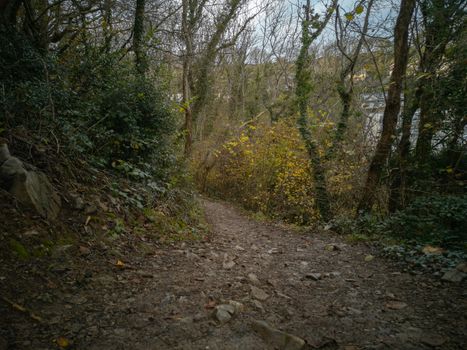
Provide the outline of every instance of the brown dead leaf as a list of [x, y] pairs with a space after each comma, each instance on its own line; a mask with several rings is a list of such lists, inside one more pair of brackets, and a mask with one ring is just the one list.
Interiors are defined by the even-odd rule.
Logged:
[[215, 300], [211, 300], [213, 299], [209, 300], [209, 302], [204, 305], [205, 309], [211, 309], [215, 308], [216, 304]]
[[30, 313], [30, 317], [34, 320], [38, 322], [43, 322], [43, 319], [39, 316], [31, 312]]
[[446, 250], [440, 247], [437, 247], [429, 245], [426, 245], [422, 250], [423, 253], [426, 254], [432, 254], [439, 255], [444, 253], [445, 251]]
[[27, 312], [27, 309], [24, 307], [16, 303], [12, 303], [11, 306], [15, 309], [22, 312]]

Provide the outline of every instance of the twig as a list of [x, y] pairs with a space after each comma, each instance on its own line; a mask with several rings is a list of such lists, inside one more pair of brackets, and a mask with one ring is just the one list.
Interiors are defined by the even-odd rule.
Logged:
[[14, 309], [21, 312], [28, 314], [32, 319], [40, 323], [43, 323], [43, 319], [34, 313], [30, 310], [25, 307], [14, 302], [5, 297], [2, 297], [3, 300], [7, 303]]

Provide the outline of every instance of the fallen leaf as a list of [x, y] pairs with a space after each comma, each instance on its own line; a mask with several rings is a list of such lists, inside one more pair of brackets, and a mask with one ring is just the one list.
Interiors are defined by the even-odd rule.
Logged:
[[223, 268], [226, 269], [230, 269], [235, 266], [236, 263], [232, 260], [231, 261], [227, 261], [223, 262]]
[[374, 258], [374, 256], [372, 255], [367, 255], [364, 260], [367, 262], [369, 262], [373, 260]]
[[211, 300], [203, 306], [207, 309], [213, 309], [216, 305], [216, 304], [215, 300]]
[[62, 348], [67, 348], [70, 344], [69, 340], [66, 338], [62, 337], [58, 337], [56, 340], [57, 345]]
[[426, 245], [422, 250], [423, 253], [426, 254], [433, 254], [437, 255], [442, 254], [446, 251], [443, 248], [439, 247], [432, 246], [430, 245]]
[[125, 266], [124, 262], [120, 261], [122, 260], [117, 260], [116, 264], [115, 265], [119, 268], [124, 268]]
[[263, 290], [254, 286], [250, 286], [252, 295], [254, 298], [259, 300], [264, 301], [269, 298], [269, 295]]
[[16, 303], [13, 303], [11, 304], [13, 308], [17, 310], [22, 312], [26, 312], [27, 310], [26, 308]]
[[44, 320], [39, 316], [31, 312], [30, 315], [30, 317], [36, 321], [41, 322]]

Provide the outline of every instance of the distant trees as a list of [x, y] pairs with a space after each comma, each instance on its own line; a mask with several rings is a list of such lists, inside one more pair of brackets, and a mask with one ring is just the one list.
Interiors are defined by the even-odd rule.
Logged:
[[[205, 106], [210, 92], [209, 78], [214, 64], [221, 51], [233, 46], [250, 21], [254, 18], [256, 14], [251, 15], [236, 27], [231, 25], [238, 16], [241, 10], [248, 1], [242, 0], [225, 0], [220, 7], [221, 8], [210, 21], [206, 21], [208, 0], [182, 0], [182, 21], [181, 36], [184, 47], [183, 60], [183, 107], [185, 115], [185, 123], [184, 127], [185, 139], [184, 153], [187, 157], [191, 154], [193, 139], [193, 129], [194, 123]], [[208, 38], [204, 43], [197, 39], [203, 29], [207, 33]], [[233, 29], [233, 32], [227, 35], [229, 29]]]
[[[385, 214], [402, 211], [419, 197], [435, 190], [439, 196], [464, 192], [466, 159], [465, 150], [466, 42], [465, 0], [402, 0], [396, 8], [388, 1], [356, 0], [352, 3], [330, 0], [324, 9], [307, 0], [297, 2], [237, 0], [91, 0], [81, 1], [3, 0], [0, 4], [0, 54], [2, 130], [12, 138], [17, 129], [25, 125], [40, 134], [41, 143], [60, 145], [58, 152], [76, 152], [89, 155], [97, 164], [147, 179], [148, 172], [169, 169], [179, 155], [188, 163], [195, 162], [202, 189], [208, 190], [218, 170], [228, 174], [227, 163], [239, 171], [234, 178], [253, 182], [244, 195], [261, 196], [269, 189], [273, 194], [267, 201], [251, 198], [250, 203], [260, 203], [271, 212], [284, 209], [283, 202], [297, 208], [310, 201], [304, 212], [295, 209], [280, 216], [307, 222], [318, 216], [325, 220], [362, 213], [376, 212]], [[276, 159], [261, 159], [254, 155], [256, 147], [264, 157], [267, 149], [277, 146]], [[281, 187], [290, 189], [301, 189], [299, 194], [286, 194]], [[242, 171], [254, 173], [257, 178], [242, 178]], [[268, 176], [258, 176], [262, 170], [274, 172]], [[289, 132], [297, 124], [297, 133]], [[305, 180], [310, 188], [302, 189]]]

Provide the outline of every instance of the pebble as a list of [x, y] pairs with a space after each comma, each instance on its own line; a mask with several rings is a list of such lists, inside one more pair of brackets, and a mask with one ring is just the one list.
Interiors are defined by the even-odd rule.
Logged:
[[258, 300], [263, 301], [267, 300], [269, 297], [269, 295], [263, 290], [254, 286], [250, 286], [251, 288], [251, 292], [253, 297]]
[[250, 282], [256, 285], [260, 285], [261, 284], [257, 276], [253, 273], [249, 273], [247, 276]]
[[307, 273], [305, 277], [316, 281], [320, 280], [322, 278], [322, 274], [320, 273]]
[[461, 282], [467, 275], [466, 273], [462, 272], [456, 268], [448, 271], [442, 276], [442, 280], [452, 282]]
[[222, 308], [217, 307], [215, 313], [215, 317], [221, 324], [226, 323], [232, 318], [231, 314], [229, 312]]

